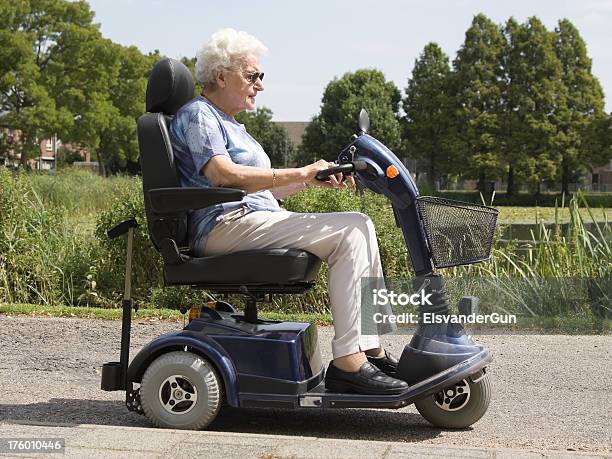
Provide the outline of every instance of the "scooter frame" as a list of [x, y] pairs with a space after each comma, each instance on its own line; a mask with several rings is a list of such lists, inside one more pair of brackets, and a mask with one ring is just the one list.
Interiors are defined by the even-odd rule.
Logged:
[[[476, 384], [486, 375], [486, 366], [493, 360], [490, 351], [482, 346], [476, 345], [463, 332], [419, 330], [402, 355], [399, 367], [410, 368], [409, 358], [426, 364], [433, 362], [431, 372], [426, 368], [422, 379], [410, 382], [410, 386], [405, 392], [395, 395], [369, 395], [328, 392], [324, 386], [324, 369], [319, 350], [316, 326], [312, 324], [258, 319], [252, 308], [241, 315], [228, 303], [218, 301], [201, 309], [200, 315], [181, 330], [158, 337], [145, 346], [128, 366], [132, 312], [138, 308], [131, 298], [131, 274], [133, 233], [138, 224], [133, 218], [118, 225], [107, 233], [112, 239], [127, 233], [128, 238], [122, 324], [120, 361], [103, 364], [101, 388], [107, 391], [125, 390], [127, 408], [143, 414], [138, 385], [146, 369], [157, 358], [165, 353], [180, 350], [192, 352], [211, 362], [221, 376], [227, 403], [234, 407], [333, 408], [402, 408], [466, 379]], [[327, 170], [327, 175], [337, 172], [357, 172], [367, 187], [388, 197], [391, 201], [397, 224], [402, 230], [415, 272], [419, 276], [433, 276], [433, 266], [427, 248], [426, 238], [420, 225], [416, 201], [418, 191], [409, 173], [390, 150], [363, 131], [339, 156], [339, 167]], [[447, 300], [439, 300], [438, 313], [450, 314]], [[391, 165], [394, 169], [394, 180], [386, 181]], [[441, 344], [443, 348], [442, 354], [433, 355]], [[449, 349], [453, 349], [453, 355], [444, 353]], [[252, 297], [250, 303], [254, 305], [252, 292], [246, 292]]]

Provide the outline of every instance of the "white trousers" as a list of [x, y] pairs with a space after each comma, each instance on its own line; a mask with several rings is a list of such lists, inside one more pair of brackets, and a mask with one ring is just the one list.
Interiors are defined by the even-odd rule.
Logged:
[[383, 274], [374, 225], [367, 215], [355, 212], [319, 213], [297, 213], [286, 211], [251, 211], [243, 207], [222, 215], [218, 223], [208, 235], [203, 255], [208, 256], [252, 249], [277, 248], [294, 248], [308, 251], [328, 263], [328, 285], [335, 335], [332, 341], [332, 353], [335, 358], [379, 347], [378, 335], [365, 335], [361, 333], [361, 277], [383, 278]]

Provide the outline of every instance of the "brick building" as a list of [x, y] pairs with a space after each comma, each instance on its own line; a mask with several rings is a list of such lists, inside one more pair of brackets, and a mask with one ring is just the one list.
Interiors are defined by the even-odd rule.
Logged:
[[607, 165], [602, 166], [593, 168], [591, 176], [591, 191], [603, 191], [612, 192], [612, 158]]
[[[83, 162], [90, 163], [91, 161], [90, 152], [83, 148], [69, 144], [63, 144], [61, 140], [54, 136], [54, 138], [44, 139], [39, 142], [38, 156], [31, 156], [28, 160], [29, 166], [35, 170], [50, 170], [56, 167], [56, 159], [60, 154], [68, 152], [75, 153], [81, 158]], [[21, 154], [18, 147], [21, 141], [21, 131], [16, 129], [0, 128], [0, 138], [2, 142], [7, 147], [4, 151], [0, 151], [0, 165], [17, 168], [21, 165]]]

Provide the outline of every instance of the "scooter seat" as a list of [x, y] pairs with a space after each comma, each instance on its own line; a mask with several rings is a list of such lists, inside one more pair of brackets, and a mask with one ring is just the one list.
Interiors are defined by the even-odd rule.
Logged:
[[190, 71], [180, 62], [170, 59], [162, 59], [152, 71], [147, 87], [147, 112], [138, 119], [137, 126], [143, 182], [144, 200], [149, 236], [164, 260], [163, 272], [166, 285], [188, 285], [213, 291], [244, 293], [244, 286], [251, 293], [300, 293], [312, 287], [322, 261], [310, 253], [299, 249], [281, 248], [251, 250], [213, 256], [198, 257], [182, 248], [189, 246], [188, 229], [188, 212], [221, 203], [240, 201], [246, 193], [242, 190], [224, 188], [182, 187], [176, 168], [168, 126], [170, 121], [180, 107], [193, 98], [194, 84]]
[[175, 265], [164, 265], [164, 276], [167, 285], [192, 285], [200, 287], [223, 286], [229, 287], [234, 286], [289, 286], [314, 282], [322, 261], [310, 252], [296, 249], [275, 248], [243, 251], [214, 256], [202, 257], [192, 257], [181, 253], [180, 262]]

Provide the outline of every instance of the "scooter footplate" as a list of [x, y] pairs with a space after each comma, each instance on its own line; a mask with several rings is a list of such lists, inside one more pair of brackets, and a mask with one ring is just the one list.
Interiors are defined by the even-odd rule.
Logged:
[[345, 393], [335, 393], [326, 391], [323, 383], [299, 397], [299, 407], [338, 408], [401, 408], [411, 404], [415, 401], [437, 392], [443, 388], [453, 384], [474, 374], [481, 370], [492, 361], [492, 355], [488, 348], [465, 361], [460, 363], [409, 387], [408, 391], [395, 395], [369, 395]]

